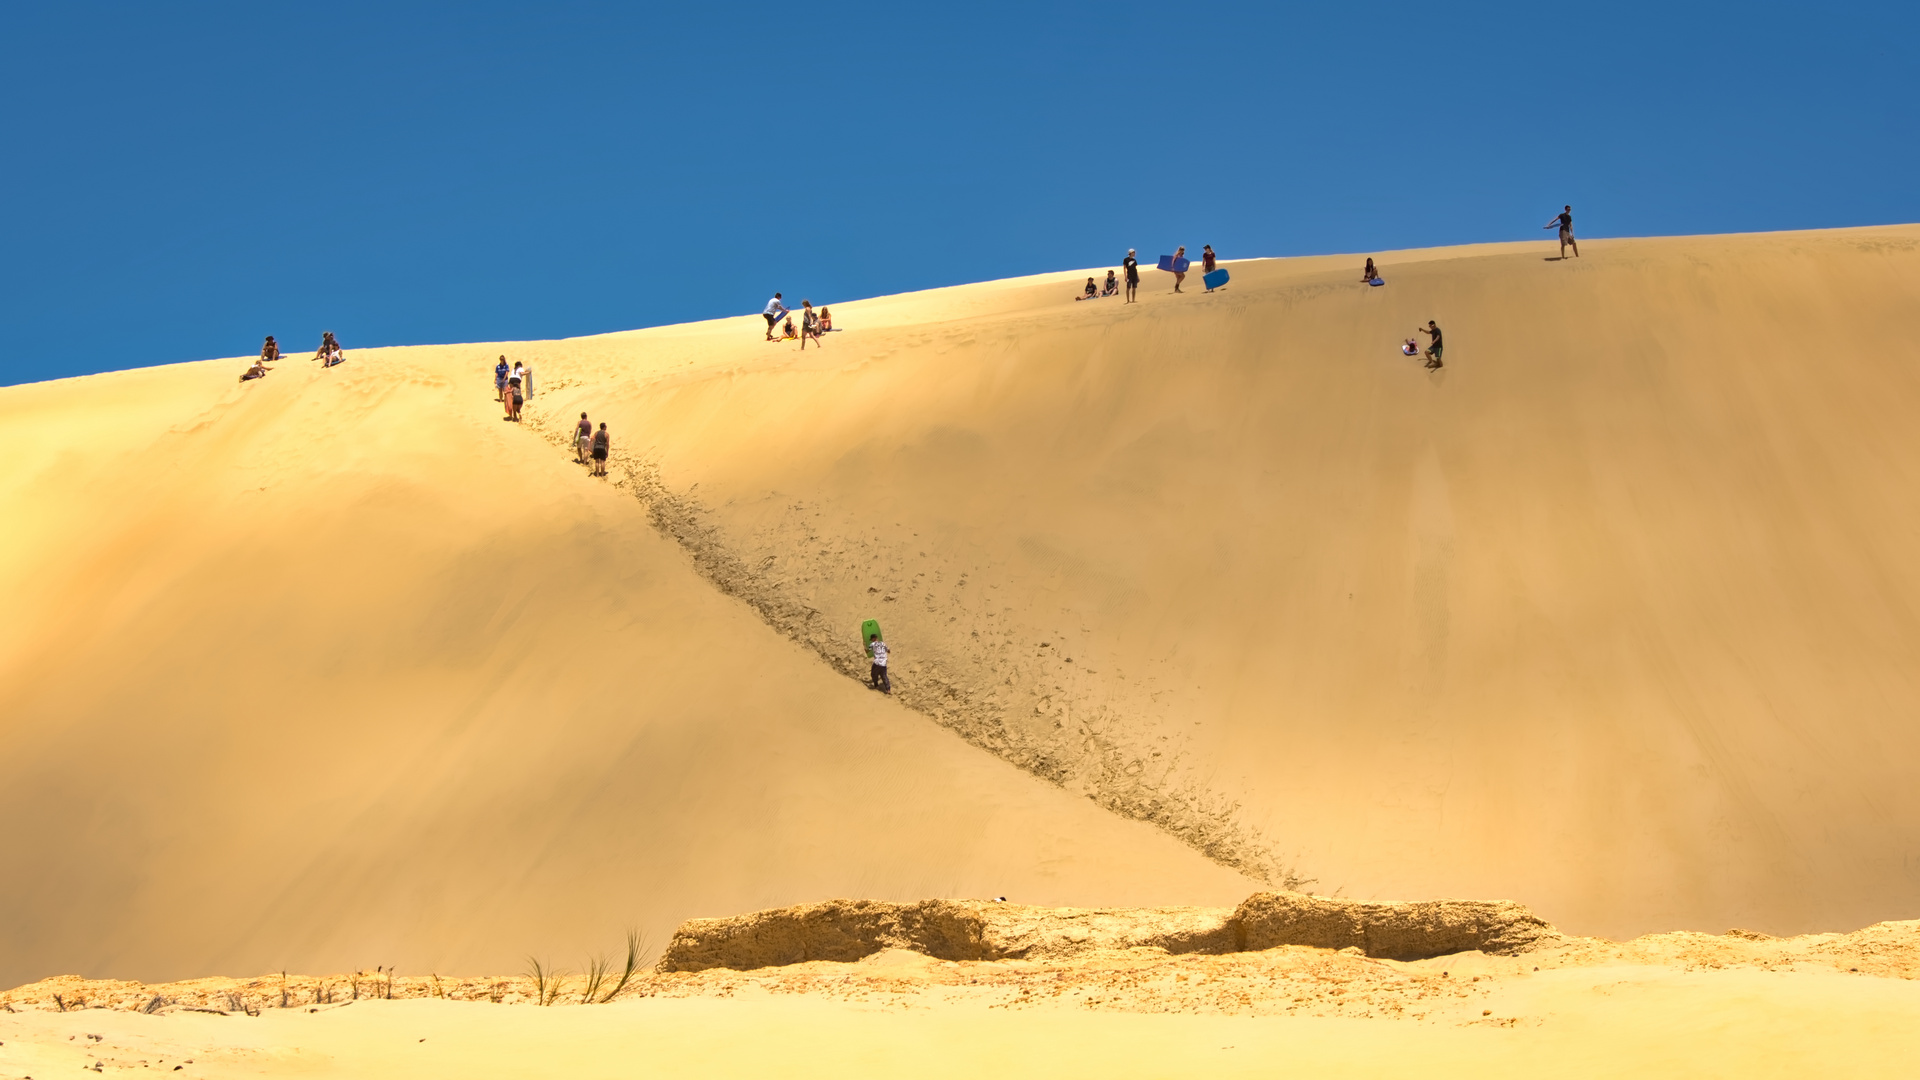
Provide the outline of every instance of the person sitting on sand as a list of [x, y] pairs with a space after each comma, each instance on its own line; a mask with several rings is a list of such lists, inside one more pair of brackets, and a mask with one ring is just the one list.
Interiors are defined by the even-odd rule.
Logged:
[[1374, 261], [1370, 256], [1366, 261], [1362, 277], [1362, 283], [1369, 283], [1378, 276]]
[[264, 365], [264, 359], [256, 359], [243, 375], [238, 378], [242, 382], [264, 377], [268, 373], [268, 369]]
[[782, 334], [780, 340], [796, 340], [799, 336], [795, 328], [793, 320], [790, 316], [784, 321]]
[[575, 441], [577, 462], [581, 464], [587, 464], [591, 445], [593, 428], [586, 412], [582, 412], [576, 428]]
[[884, 693], [890, 694], [890, 681], [888, 675], [888, 647], [878, 634], [869, 634], [866, 649], [871, 658], [870, 685]]
[[606, 423], [602, 422], [593, 437], [591, 445], [591, 454], [593, 461], [593, 475], [606, 476], [606, 464], [610, 451], [610, 438]]
[[265, 338], [261, 354], [261, 362], [266, 363], [276, 362], [280, 357], [280, 352], [276, 340], [271, 334]]
[[494, 370], [496, 389], [496, 400], [504, 402], [505, 398], [508, 380], [511, 373], [506, 358], [502, 354]]
[[1425, 351], [1427, 358], [1426, 367], [1430, 370], [1442, 367], [1443, 340], [1441, 331], [1434, 320], [1429, 320], [1426, 328], [1419, 328], [1418, 332], [1428, 334], [1431, 338], [1431, 343]]
[[323, 332], [323, 340], [315, 358], [322, 361], [324, 369], [344, 362], [344, 355], [332, 331]]
[[1103, 298], [1119, 294], [1119, 285], [1116, 272], [1110, 269], [1107, 275], [1100, 294]]
[[1075, 301], [1097, 298], [1098, 294], [1098, 286], [1095, 278], [1090, 276], [1086, 281], [1082, 295], [1074, 297]]
[[819, 315], [820, 321], [820, 328], [822, 332], [833, 332], [830, 310], [824, 306], [820, 309]]

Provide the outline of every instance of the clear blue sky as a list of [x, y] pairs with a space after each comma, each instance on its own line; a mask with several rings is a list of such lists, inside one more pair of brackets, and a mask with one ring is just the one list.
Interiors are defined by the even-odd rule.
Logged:
[[564, 336], [757, 311], [774, 289], [820, 302], [1087, 265], [1211, 242], [1227, 258], [1533, 238], [1563, 202], [1574, 203], [1582, 237], [1787, 229], [1920, 221], [1920, 6], [1912, 3], [1255, 4], [1119, 3], [780, 5], [581, 3], [16, 3], [0, 11], [0, 186], [7, 210], [0, 273], [0, 383], [255, 351], [266, 332], [297, 353], [333, 328], [346, 347]]

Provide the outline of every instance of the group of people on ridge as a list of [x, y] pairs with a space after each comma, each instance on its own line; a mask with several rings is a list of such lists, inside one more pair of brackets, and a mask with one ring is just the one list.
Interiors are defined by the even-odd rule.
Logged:
[[[281, 359], [281, 351], [274, 336], [268, 334], [265, 338], [259, 358], [240, 376], [239, 381], [243, 382], [264, 377], [271, 370], [266, 366]], [[323, 340], [313, 359], [322, 361], [323, 370], [344, 362], [344, 354], [333, 333], [328, 331], [323, 333]]]
[[503, 404], [505, 413], [504, 420], [518, 422], [526, 399], [532, 396], [533, 385], [531, 368], [518, 360], [510, 366], [505, 356], [501, 354], [494, 370], [497, 399]]
[[[1135, 302], [1140, 276], [1136, 249], [1129, 249], [1122, 262], [1120, 272], [1124, 277], [1125, 303]], [[1116, 295], [1117, 285], [1115, 272], [1109, 270], [1104, 290], [1095, 294], [1095, 280], [1089, 277], [1085, 293], [1076, 300]], [[1218, 258], [1209, 243], [1203, 246], [1202, 259], [1203, 278], [1218, 268]], [[1187, 273], [1186, 269], [1174, 269], [1174, 293], [1180, 293]], [[1186, 246], [1180, 245], [1172, 257], [1175, 267], [1186, 262]], [[1210, 285], [1206, 291], [1213, 292], [1214, 288]]]
[[[791, 316], [796, 313], [784, 305], [782, 294], [777, 291], [769, 301], [763, 313], [767, 323], [766, 341], [799, 340], [803, 352], [809, 339], [823, 348], [823, 333], [834, 331], [830, 310], [823, 306], [816, 311], [809, 300], [802, 300], [801, 324], [797, 331]], [[776, 338], [775, 329], [781, 328], [781, 334]]]

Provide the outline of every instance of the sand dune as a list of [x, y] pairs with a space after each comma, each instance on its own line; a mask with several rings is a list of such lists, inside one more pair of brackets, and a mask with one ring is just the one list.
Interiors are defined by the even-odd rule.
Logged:
[[[0, 389], [0, 589], [0, 866], [0, 985], [62, 972], [154, 979], [273, 968], [514, 971], [522, 954], [611, 947], [621, 929], [830, 897], [1010, 896], [1035, 903], [1221, 905], [1295, 874], [1358, 898], [1513, 897], [1575, 934], [1746, 926], [1775, 933], [1849, 928], [1914, 914], [1920, 806], [1911, 792], [1920, 586], [1906, 548], [1915, 533], [1917, 228], [1592, 243], [1582, 261], [1542, 262], [1539, 244], [1382, 255], [1385, 289], [1359, 287], [1355, 259], [1238, 262], [1226, 292], [1173, 297], [1151, 271], [1139, 305], [1071, 303], [1072, 273], [842, 304], [824, 350], [763, 343], [757, 317], [557, 342], [357, 351], [330, 373], [301, 358], [244, 387], [231, 360]], [[590, 481], [551, 440], [582, 408], [611, 423], [619, 450], [611, 483]], [[877, 615], [897, 649], [899, 701], [860, 688], [853, 627]], [[501, 350], [536, 365], [533, 425], [500, 422], [487, 370]], [[1448, 368], [1429, 376], [1395, 349], [1428, 316], [1448, 331]]]

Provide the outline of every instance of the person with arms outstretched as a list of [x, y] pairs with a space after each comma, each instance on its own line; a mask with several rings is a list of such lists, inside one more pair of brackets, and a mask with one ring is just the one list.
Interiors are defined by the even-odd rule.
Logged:
[[1568, 246], [1573, 248], [1574, 256], [1579, 257], [1578, 247], [1574, 237], [1573, 222], [1570, 205], [1566, 205], [1561, 213], [1544, 225], [1542, 229], [1551, 229], [1557, 226], [1560, 249], [1560, 259], [1565, 260]]

